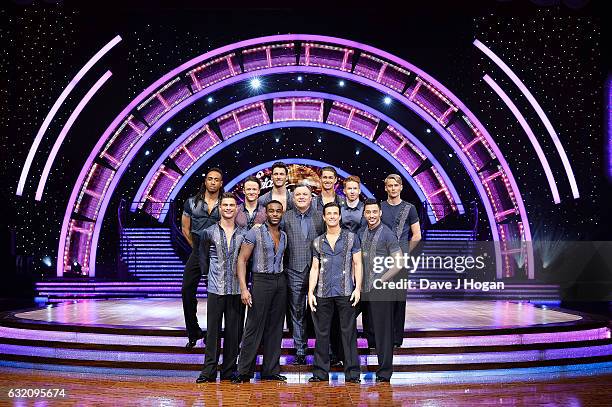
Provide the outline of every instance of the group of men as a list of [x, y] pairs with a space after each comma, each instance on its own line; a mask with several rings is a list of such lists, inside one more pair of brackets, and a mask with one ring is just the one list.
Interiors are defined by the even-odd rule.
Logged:
[[[273, 190], [260, 196], [261, 181], [255, 177], [249, 177], [243, 182], [244, 202], [240, 205], [233, 194], [223, 192], [223, 174], [219, 168], [208, 169], [200, 192], [186, 201], [182, 218], [182, 232], [193, 248], [185, 269], [182, 291], [183, 304], [189, 349], [205, 336], [198, 323], [196, 291], [202, 275], [208, 276], [207, 320], [205, 362], [197, 383], [216, 382], [223, 320], [225, 325], [223, 339], [223, 359], [220, 379], [240, 383], [253, 379], [258, 348], [263, 347], [262, 380], [286, 381], [280, 373], [281, 343], [286, 312], [289, 308], [288, 323], [291, 327], [295, 352], [294, 364], [306, 365], [307, 323], [311, 316], [316, 338], [311, 382], [328, 381], [330, 365], [344, 365], [345, 382], [360, 383], [360, 367], [357, 346], [356, 318], [360, 312], [368, 347], [376, 350], [379, 367], [376, 374], [377, 382], [388, 382], [393, 372], [393, 348], [401, 345], [403, 340], [406, 302], [405, 292], [400, 293], [373, 289], [374, 279], [386, 281], [403, 277], [403, 271], [394, 267], [378, 274], [374, 273], [374, 258], [378, 256], [398, 257], [412, 249], [421, 238], [418, 215], [414, 206], [401, 199], [402, 178], [392, 173], [385, 180], [386, 201], [368, 200], [360, 201], [361, 183], [357, 176], [349, 176], [344, 181], [344, 198], [336, 194], [337, 172], [332, 166], [321, 169], [322, 192], [316, 198], [307, 184], [300, 182], [291, 193], [287, 188], [288, 168], [282, 161], [272, 166]], [[248, 311], [244, 323], [245, 307]]]

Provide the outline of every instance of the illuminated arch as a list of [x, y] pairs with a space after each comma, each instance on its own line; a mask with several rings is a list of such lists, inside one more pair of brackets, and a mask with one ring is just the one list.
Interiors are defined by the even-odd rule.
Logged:
[[[519, 189], [507, 163], [485, 128], [460, 100], [440, 83], [415, 66], [400, 58], [376, 48], [348, 40], [323, 36], [290, 34], [258, 38], [232, 44], [204, 54], [176, 68], [151, 85], [130, 103], [113, 121], [100, 138], [88, 158], [69, 198], [59, 240], [57, 273], [59, 277], [70, 268], [72, 259], [77, 260], [90, 275], [94, 275], [97, 242], [105, 212], [112, 194], [125, 170], [141, 146], [166, 122], [188, 104], [218, 89], [254, 76], [296, 72], [317, 73], [345, 78], [374, 88], [391, 96], [413, 111], [433, 127], [455, 151], [472, 179], [483, 202], [494, 240], [500, 242], [504, 259], [503, 270], [498, 268], [498, 277], [511, 277], [515, 267], [512, 263], [511, 243], [531, 241], [531, 234], [527, 215]], [[533, 278], [533, 252], [528, 245], [526, 256], [528, 277]], [[502, 265], [501, 257], [497, 255], [497, 265]], [[94, 160], [102, 160], [106, 165], [101, 165]]]
[[[443, 203], [460, 213], [464, 212], [460, 199], [451, 181], [432, 153], [414, 136], [400, 124], [378, 111], [355, 101], [328, 93], [295, 91], [259, 95], [231, 104], [201, 119], [180, 135], [173, 142], [160, 156], [142, 182], [133, 200], [132, 212], [139, 208], [159, 217], [160, 222], [164, 222], [167, 206], [161, 211], [156, 202], [167, 202], [173, 199], [186, 181], [203, 162], [231, 144], [246, 137], [273, 129], [303, 127], [325, 129], [351, 138], [371, 148], [396, 168], [407, 180], [422, 201], [431, 205], [430, 220], [433, 224], [445, 215], [444, 208], [433, 203]], [[212, 121], [235, 116], [246, 111], [245, 106], [259, 115], [244, 125], [244, 132], [239, 128], [230, 133], [218, 135], [206, 124]], [[273, 112], [279, 110], [280, 118], [275, 112], [270, 119], [261, 104], [265, 100], [273, 101]], [[327, 118], [323, 117], [323, 104], [326, 100], [339, 104], [332, 107]], [[338, 123], [342, 109], [354, 119], [353, 123]], [[184, 175], [166, 167], [163, 163], [171, 158]], [[428, 159], [432, 167], [415, 175], [419, 167]], [[283, 107], [291, 107], [291, 115], [283, 114]], [[372, 141], [381, 123], [386, 123], [379, 129], [380, 137]]]

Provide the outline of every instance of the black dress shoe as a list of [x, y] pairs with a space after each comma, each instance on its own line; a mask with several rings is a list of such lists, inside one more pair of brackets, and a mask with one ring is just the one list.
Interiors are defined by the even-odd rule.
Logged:
[[343, 361], [339, 359], [335, 358], [334, 358], [330, 360], [330, 367], [343, 367]]
[[188, 343], [184, 346], [189, 349], [195, 347], [197, 343], [197, 341], [204, 338], [205, 336], [205, 335], [204, 331], [201, 331], [201, 329], [197, 337], [195, 338], [189, 338]]
[[305, 355], [297, 355], [294, 360], [293, 359], [292, 365], [306, 365], [306, 359]]
[[381, 382], [390, 382], [390, 378], [386, 378], [380, 377], [377, 376], [375, 380], [375, 381], [380, 383]]
[[261, 380], [280, 381], [286, 381], [287, 379], [287, 377], [279, 374], [274, 374], [276, 375], [271, 375], [261, 376]]
[[358, 378], [352, 378], [345, 381], [348, 383], [359, 384], [361, 380], [357, 377]]
[[245, 383], [250, 382], [251, 377], [248, 375], [237, 375], [232, 379], [231, 383], [236, 384]]
[[312, 377], [308, 379], [308, 382], [312, 382], [310, 383], [316, 382], [320, 382], [327, 381], [329, 380], [325, 380], [316, 376], [312, 376]]
[[231, 381], [235, 379], [238, 375], [237, 373], [233, 373], [228, 377], [221, 377], [220, 381]]
[[200, 375], [196, 380], [196, 383], [201, 383], [216, 382], [216, 379], [205, 376]]

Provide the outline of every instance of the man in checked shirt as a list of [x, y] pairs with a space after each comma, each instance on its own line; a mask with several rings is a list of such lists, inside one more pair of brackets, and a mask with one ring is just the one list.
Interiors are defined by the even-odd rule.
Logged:
[[225, 316], [225, 322], [223, 356], [223, 362], [221, 372], [221, 380], [229, 380], [233, 378], [237, 365], [237, 360], [244, 316], [244, 306], [241, 301], [239, 283], [236, 272], [236, 268], [239, 252], [247, 230], [235, 224], [237, 202], [235, 196], [230, 193], [224, 193], [220, 200], [221, 220], [203, 231], [200, 241], [200, 262], [203, 274], [208, 274], [207, 325], [205, 360], [202, 372], [195, 382], [200, 383], [216, 381], [218, 360], [219, 356], [221, 325]]

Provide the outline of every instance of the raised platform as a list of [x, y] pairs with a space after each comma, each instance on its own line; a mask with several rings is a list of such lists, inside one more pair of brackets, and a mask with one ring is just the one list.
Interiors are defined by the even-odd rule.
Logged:
[[[538, 307], [532, 304], [496, 301], [424, 301], [408, 301], [404, 343], [395, 350], [394, 362], [396, 371], [431, 371], [510, 368], [577, 364], [612, 361], [612, 343], [608, 321], [557, 309]], [[0, 361], [37, 363], [49, 365], [66, 365], [137, 369], [180, 370], [200, 370], [204, 354], [203, 345], [187, 351], [184, 347], [186, 341], [180, 299], [124, 299], [120, 300], [87, 300], [56, 304], [35, 310], [3, 314], [0, 320]], [[294, 355], [291, 337], [286, 330], [281, 359], [283, 372], [309, 372], [310, 366], [291, 366]], [[359, 339], [362, 370], [371, 371], [376, 369], [377, 357], [366, 348], [365, 340]], [[199, 317], [205, 330], [206, 301], [200, 301]], [[315, 340], [309, 340], [310, 354]]]

